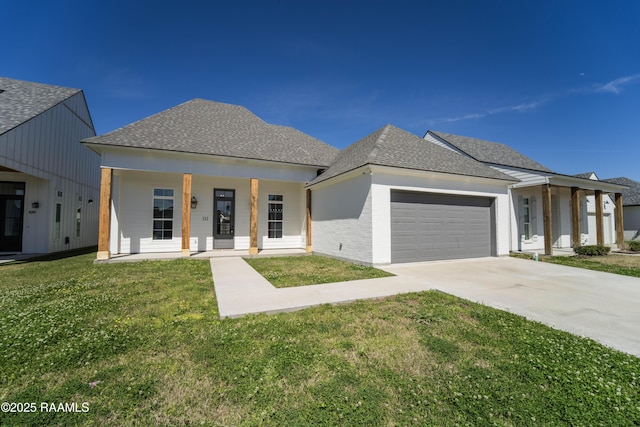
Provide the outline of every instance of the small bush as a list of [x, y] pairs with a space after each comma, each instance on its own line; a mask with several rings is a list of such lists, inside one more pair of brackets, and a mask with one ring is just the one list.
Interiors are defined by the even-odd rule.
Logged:
[[628, 242], [628, 246], [629, 250], [633, 251], [640, 252], [640, 240], [634, 240], [636, 241], [632, 241]]
[[577, 255], [586, 256], [598, 256], [607, 255], [610, 251], [610, 247], [602, 245], [587, 245], [585, 246], [581, 246], [574, 249], [574, 251]]

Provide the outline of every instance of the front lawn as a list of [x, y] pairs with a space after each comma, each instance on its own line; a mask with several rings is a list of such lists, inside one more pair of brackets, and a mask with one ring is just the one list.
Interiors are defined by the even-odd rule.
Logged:
[[[623, 255], [609, 254], [610, 255], [588, 257], [580, 256], [540, 256], [539, 260], [545, 262], [587, 269], [612, 273], [634, 277], [640, 277], [640, 256]], [[527, 259], [532, 259], [531, 255], [512, 253], [512, 256]]]
[[366, 279], [394, 276], [392, 274], [372, 267], [354, 264], [332, 258], [314, 255], [309, 256], [256, 258], [245, 258], [246, 262], [268, 280], [275, 288], [280, 288]]
[[[432, 291], [335, 306], [326, 305], [296, 312], [219, 320], [208, 261], [185, 260], [93, 265], [94, 254], [59, 260], [0, 266], [0, 402], [35, 403], [34, 413], [0, 412], [0, 425], [419, 425], [636, 425], [640, 424], [640, 359], [508, 313]], [[42, 403], [76, 403], [81, 411], [85, 402], [89, 412], [41, 411]]]

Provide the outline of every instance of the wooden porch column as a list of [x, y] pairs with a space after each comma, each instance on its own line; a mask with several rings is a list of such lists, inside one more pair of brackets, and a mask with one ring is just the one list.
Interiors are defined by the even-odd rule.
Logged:
[[543, 217], [544, 239], [544, 245], [545, 255], [553, 255], [552, 248], [552, 220], [551, 197], [551, 193], [550, 184], [544, 184], [542, 187], [542, 199]]
[[604, 245], [604, 238], [603, 215], [603, 199], [601, 190], [595, 190], [596, 217], [596, 237], [598, 245]]
[[311, 209], [312, 197], [311, 190], [307, 188], [306, 193], [306, 252], [312, 252], [312, 220]]
[[258, 187], [259, 181], [255, 178], [251, 178], [250, 181], [250, 241], [249, 254], [253, 255], [258, 253]]
[[572, 231], [572, 241], [574, 249], [581, 246], [581, 217], [580, 206], [580, 189], [577, 187], [571, 187], [571, 209]]
[[101, 168], [101, 175], [100, 203], [99, 212], [99, 228], [98, 245], [97, 260], [106, 260], [110, 259], [110, 252], [109, 248], [110, 238], [111, 207], [112, 187], [112, 176], [113, 170], [110, 168]]
[[191, 255], [190, 246], [190, 227], [191, 219], [192, 175], [188, 173], [183, 173], [182, 216], [182, 238], [181, 255], [187, 257]]
[[615, 216], [616, 226], [616, 244], [620, 250], [626, 249], [624, 238], [623, 208], [622, 193], [615, 193], [615, 206], [616, 212]]

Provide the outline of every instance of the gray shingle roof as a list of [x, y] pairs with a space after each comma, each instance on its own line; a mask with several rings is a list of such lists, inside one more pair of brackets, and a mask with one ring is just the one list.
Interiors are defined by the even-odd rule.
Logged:
[[365, 165], [377, 165], [454, 174], [516, 181], [515, 179], [493, 169], [475, 160], [429, 142], [415, 135], [391, 125], [387, 125], [346, 148], [340, 152], [328, 170], [309, 183], [312, 184], [318, 183]]
[[4, 77], [0, 77], [0, 135], [10, 130], [49, 109], [80, 91], [79, 89], [68, 88], [12, 79]]
[[527, 157], [506, 145], [485, 140], [467, 137], [429, 130], [428, 132], [442, 139], [480, 162], [522, 168], [532, 170], [548, 172], [554, 172], [537, 162]]
[[86, 139], [82, 142], [101, 145], [141, 148], [244, 158], [318, 166], [328, 166], [335, 157], [339, 150], [293, 128], [268, 124], [245, 108], [240, 106], [199, 99], [195, 99], [100, 136]]
[[611, 178], [603, 180], [603, 181], [612, 183], [622, 185], [628, 186], [630, 188], [622, 190], [622, 196], [623, 206], [636, 206], [640, 205], [640, 182], [624, 177], [619, 177], [617, 178]]

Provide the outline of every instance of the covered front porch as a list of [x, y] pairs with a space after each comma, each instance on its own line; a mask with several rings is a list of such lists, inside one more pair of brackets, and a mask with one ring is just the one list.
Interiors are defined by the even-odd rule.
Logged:
[[606, 245], [616, 244], [620, 248], [624, 247], [624, 234], [621, 186], [600, 181], [561, 175], [539, 176], [538, 179], [520, 182], [511, 186], [513, 215], [512, 222], [512, 250], [525, 252], [538, 251], [551, 256], [555, 250], [573, 248], [589, 244]]
[[284, 250], [311, 251], [310, 191], [304, 189], [304, 182], [288, 181], [264, 178], [250, 178], [195, 174], [103, 168], [101, 185], [98, 260], [104, 260], [154, 256], [158, 259], [203, 254], [209, 257], [227, 253], [253, 255], [260, 252]]

